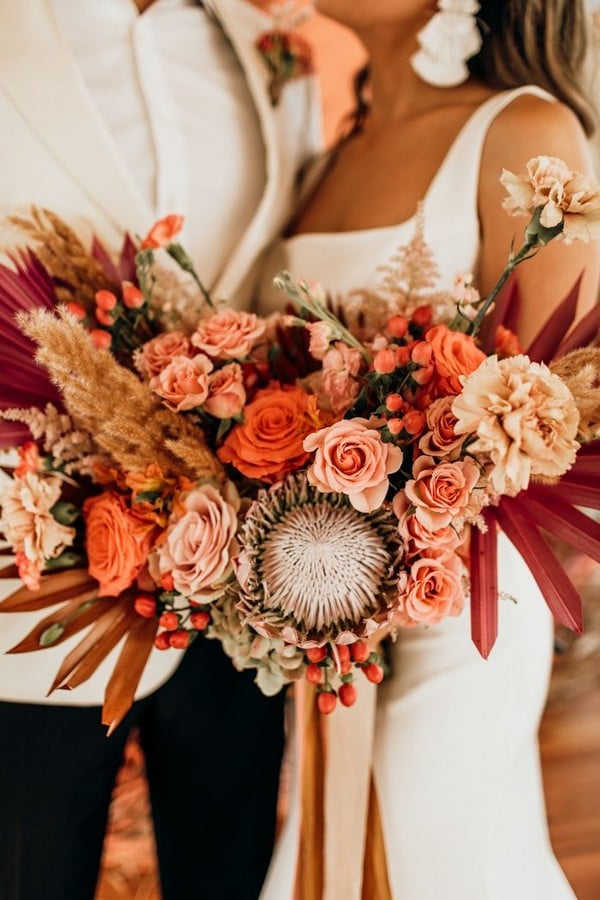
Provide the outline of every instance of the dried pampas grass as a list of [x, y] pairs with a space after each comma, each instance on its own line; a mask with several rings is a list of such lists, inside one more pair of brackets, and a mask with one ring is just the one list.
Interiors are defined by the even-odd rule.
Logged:
[[76, 427], [90, 433], [100, 449], [110, 455], [119, 468], [128, 472], [143, 472], [152, 464], [158, 465], [165, 476], [184, 475], [191, 478], [224, 480], [222, 467], [207, 446], [203, 432], [189, 421], [166, 408], [132, 372], [119, 365], [109, 351], [96, 348], [87, 333], [75, 319], [63, 308], [56, 314], [43, 310], [21, 315], [19, 321], [20, 327], [38, 345], [37, 362], [47, 368], [50, 377], [62, 393], [64, 404]]
[[590, 441], [600, 436], [600, 349], [589, 348], [573, 351], [550, 365], [551, 371], [563, 380], [571, 392], [580, 414], [579, 433], [584, 442]]
[[89, 309], [94, 309], [96, 292], [111, 287], [110, 281], [100, 264], [84, 246], [74, 231], [56, 214], [46, 209], [40, 209], [34, 206], [29, 217], [10, 216], [7, 221], [26, 235], [35, 246], [35, 254], [49, 274], [56, 281], [55, 292], [58, 300], [62, 302], [76, 301]]

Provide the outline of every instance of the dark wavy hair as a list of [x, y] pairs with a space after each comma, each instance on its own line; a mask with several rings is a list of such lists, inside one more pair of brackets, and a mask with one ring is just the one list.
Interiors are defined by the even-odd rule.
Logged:
[[[481, 51], [469, 61], [469, 69], [472, 75], [491, 88], [502, 90], [533, 84], [545, 89], [574, 111], [588, 136], [592, 134], [597, 125], [597, 114], [583, 87], [585, 62], [588, 48], [587, 17], [583, 0], [480, 0], [480, 11], [477, 17], [483, 40]], [[358, 71], [354, 81], [356, 104], [351, 123], [351, 134], [361, 129], [368, 111], [367, 90], [369, 82], [369, 65]]]

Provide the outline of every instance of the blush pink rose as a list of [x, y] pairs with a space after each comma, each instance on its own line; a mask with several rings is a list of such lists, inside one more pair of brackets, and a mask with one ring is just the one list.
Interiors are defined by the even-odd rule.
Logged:
[[214, 369], [211, 360], [202, 354], [190, 358], [182, 356], [176, 357], [157, 375], [152, 378], [149, 383], [151, 389], [163, 399], [170, 408], [177, 412], [190, 410], [202, 405], [208, 396], [209, 390], [208, 374]]
[[226, 308], [201, 321], [196, 331], [192, 337], [192, 344], [211, 357], [224, 360], [241, 359], [248, 356], [253, 346], [265, 333], [266, 324], [254, 314]]
[[360, 385], [357, 379], [361, 365], [361, 355], [358, 349], [349, 347], [341, 342], [336, 342], [335, 346], [328, 350], [323, 359], [322, 376], [322, 383], [332, 409], [336, 415], [342, 415], [352, 406], [360, 391]]
[[240, 365], [236, 363], [232, 363], [223, 367], [209, 376], [208, 385], [209, 389], [208, 396], [204, 404], [205, 411], [216, 418], [223, 419], [233, 418], [241, 412], [246, 401], [246, 393], [243, 381], [243, 374]]
[[444, 457], [457, 455], [466, 438], [465, 434], [457, 435], [455, 429], [457, 419], [452, 410], [454, 396], [446, 396], [433, 401], [425, 411], [425, 416], [428, 430], [419, 441], [419, 448], [426, 455], [438, 457]]
[[211, 485], [205, 484], [188, 494], [183, 503], [184, 512], [168, 529], [165, 541], [158, 550], [158, 567], [160, 574], [171, 574], [174, 588], [185, 597], [207, 602], [222, 594], [225, 585], [233, 570], [232, 558], [238, 550], [235, 536], [237, 529], [236, 509]]
[[309, 482], [325, 493], [336, 492], [346, 494], [355, 508], [364, 513], [373, 512], [383, 504], [389, 485], [389, 475], [400, 468], [403, 458], [402, 450], [392, 444], [383, 442], [378, 431], [370, 427], [368, 420], [357, 418], [338, 422], [306, 437], [303, 445], [305, 450], [316, 455], [307, 473]]
[[183, 356], [187, 357], [191, 356], [191, 345], [189, 340], [181, 331], [173, 331], [159, 335], [143, 345], [139, 354], [140, 367], [146, 377], [152, 377], [160, 373], [174, 358]]
[[455, 462], [444, 462], [437, 464], [425, 456], [418, 458], [413, 467], [414, 478], [406, 483], [405, 490], [406, 496], [415, 509], [415, 514], [421, 523], [431, 530], [437, 530], [451, 524], [453, 520], [467, 515], [471, 509], [473, 491], [479, 479], [480, 471], [476, 464], [469, 459]]
[[408, 579], [403, 579], [399, 584], [399, 606], [396, 616], [396, 622], [403, 627], [413, 627], [417, 625], [435, 625], [448, 616], [457, 616], [463, 611], [465, 599], [461, 576], [462, 563], [456, 554], [444, 559], [425, 557], [413, 562]]

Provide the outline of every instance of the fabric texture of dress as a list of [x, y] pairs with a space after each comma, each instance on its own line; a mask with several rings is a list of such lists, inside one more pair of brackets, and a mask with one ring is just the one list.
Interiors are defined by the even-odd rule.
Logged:
[[[499, 637], [488, 661], [482, 660], [471, 640], [468, 610], [431, 628], [402, 629], [391, 651], [393, 675], [379, 687], [371, 756], [385, 839], [389, 879], [394, 900], [567, 900], [574, 896], [552, 852], [548, 834], [536, 734], [546, 697], [552, 658], [553, 628], [544, 599], [519, 554], [501, 533], [497, 550], [500, 588]], [[475, 111], [456, 138], [423, 199], [425, 237], [440, 267], [440, 287], [450, 287], [456, 273], [476, 271], [480, 240], [477, 210], [478, 177], [483, 144], [490, 125], [501, 110], [524, 92], [552, 99], [537, 88], [527, 87], [495, 95]], [[397, 226], [332, 234], [300, 234], [278, 244], [267, 261], [261, 303], [262, 313], [281, 308], [282, 300], [268, 285], [275, 272], [287, 268], [294, 276], [318, 280], [333, 295], [368, 286], [379, 279], [378, 270], [413, 236], [415, 217]], [[296, 797], [292, 797], [289, 814], [260, 900], [292, 900], [298, 829]], [[336, 768], [344, 767], [349, 792], [327, 799], [326, 819], [332, 827], [352, 812], [352, 795], [365, 805], [369, 779], [352, 765], [352, 746], [337, 742]], [[362, 866], [339, 849], [335, 871], [326, 871], [326, 900], [360, 900]], [[328, 720], [335, 745], [335, 733], [348, 711], [340, 709]], [[361, 678], [359, 692], [371, 689]]]

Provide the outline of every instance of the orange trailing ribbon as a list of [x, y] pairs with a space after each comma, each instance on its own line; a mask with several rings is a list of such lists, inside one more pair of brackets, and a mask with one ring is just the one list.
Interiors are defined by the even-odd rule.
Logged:
[[[88, 680], [98, 667], [126, 634], [126, 639], [106, 689], [101, 722], [109, 727], [110, 735], [131, 707], [144, 668], [152, 648], [158, 624], [157, 619], [143, 619], [134, 610], [135, 591], [126, 591], [117, 598], [102, 598], [98, 596], [98, 584], [84, 569], [73, 569], [42, 576], [39, 590], [34, 591], [22, 586], [0, 602], [0, 613], [37, 611], [63, 604], [43, 619], [18, 643], [7, 652], [14, 654], [37, 651], [56, 646], [84, 629], [89, 629], [84, 638], [66, 655], [47, 694], [57, 690], [71, 690]], [[0, 571], [0, 578], [17, 577], [15, 566], [9, 566]]]

